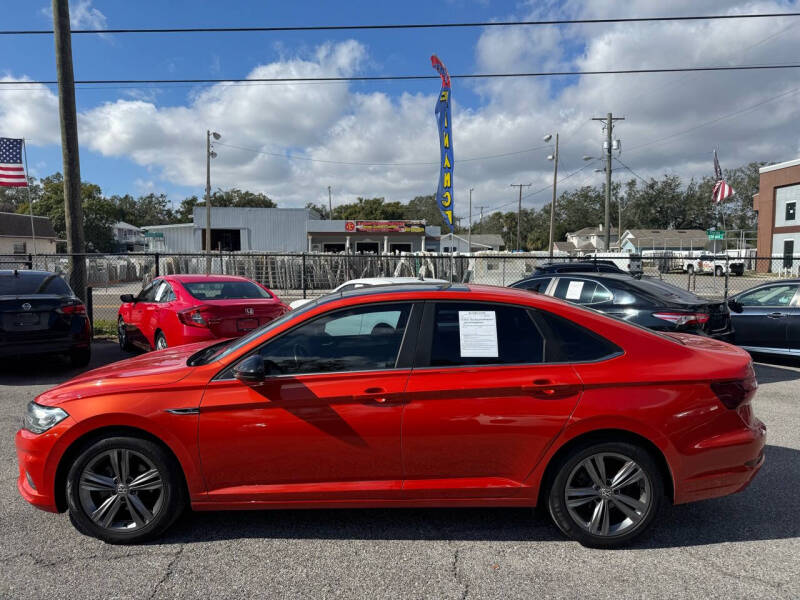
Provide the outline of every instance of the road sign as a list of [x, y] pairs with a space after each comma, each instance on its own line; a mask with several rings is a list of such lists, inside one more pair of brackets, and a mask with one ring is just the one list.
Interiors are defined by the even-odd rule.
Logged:
[[709, 240], [723, 240], [724, 238], [724, 231], [720, 231], [710, 229], [706, 231]]

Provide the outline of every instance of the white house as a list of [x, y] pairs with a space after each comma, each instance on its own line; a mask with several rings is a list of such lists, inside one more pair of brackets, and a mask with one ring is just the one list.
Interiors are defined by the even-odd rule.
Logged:
[[[566, 241], [572, 244], [577, 251], [583, 253], [588, 253], [600, 251], [606, 251], [603, 225], [601, 224], [596, 227], [586, 227], [574, 232], [568, 232], [566, 235]], [[612, 226], [610, 234], [610, 241], [612, 246], [618, 241], [618, 234], [617, 229]]]
[[0, 254], [4, 255], [19, 254], [54, 254], [56, 250], [56, 234], [49, 218], [35, 215], [31, 224], [31, 216], [22, 214], [0, 212]]

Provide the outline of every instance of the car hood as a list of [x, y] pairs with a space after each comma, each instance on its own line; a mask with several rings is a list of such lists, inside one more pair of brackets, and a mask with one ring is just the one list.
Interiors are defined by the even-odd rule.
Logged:
[[170, 348], [161, 351], [151, 352], [104, 366], [81, 374], [40, 395], [36, 400], [41, 405], [56, 405], [66, 401], [150, 387], [166, 385], [179, 381], [187, 376], [193, 369], [187, 366], [187, 359], [195, 353], [210, 345], [216, 344], [220, 340], [213, 340]]

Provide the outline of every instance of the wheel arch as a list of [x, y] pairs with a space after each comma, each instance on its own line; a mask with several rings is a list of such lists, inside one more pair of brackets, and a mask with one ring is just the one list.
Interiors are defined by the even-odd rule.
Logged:
[[562, 460], [578, 447], [595, 443], [612, 441], [617, 442], [627, 442], [641, 447], [651, 454], [655, 461], [663, 478], [665, 495], [673, 502], [675, 493], [674, 478], [664, 453], [656, 444], [644, 436], [625, 429], [605, 428], [586, 432], [578, 435], [565, 442], [550, 458], [542, 476], [538, 492], [537, 506], [546, 506], [546, 496], [555, 477], [557, 467]]
[[188, 483], [183, 465], [176, 454], [170, 446], [155, 435], [141, 428], [125, 425], [108, 425], [86, 432], [74, 440], [70, 444], [60, 457], [55, 475], [53, 493], [58, 512], [63, 512], [67, 510], [66, 491], [66, 479], [70, 468], [74, 461], [83, 449], [92, 443], [108, 437], [124, 436], [142, 439], [153, 442], [163, 449], [175, 462], [181, 475], [181, 482], [187, 499], [190, 498]]

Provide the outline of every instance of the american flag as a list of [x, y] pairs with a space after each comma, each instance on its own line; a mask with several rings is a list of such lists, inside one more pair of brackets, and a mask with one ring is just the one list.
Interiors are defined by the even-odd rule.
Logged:
[[724, 180], [721, 168], [718, 160], [717, 151], [714, 149], [714, 166], [716, 182], [712, 194], [712, 198], [717, 204], [735, 194], [735, 192], [731, 186]]
[[0, 187], [27, 187], [28, 183], [22, 162], [22, 149], [23, 139], [5, 138], [0, 137]]

